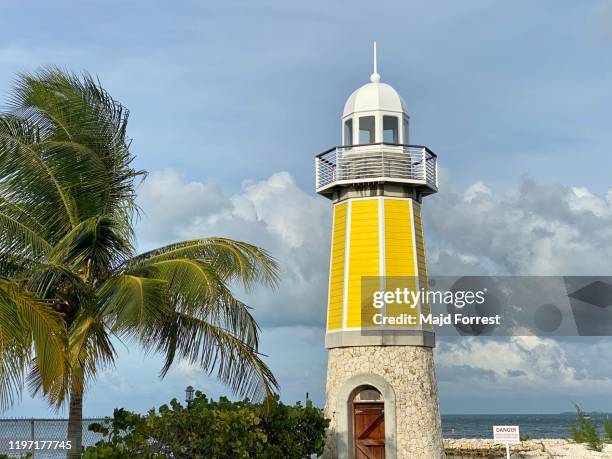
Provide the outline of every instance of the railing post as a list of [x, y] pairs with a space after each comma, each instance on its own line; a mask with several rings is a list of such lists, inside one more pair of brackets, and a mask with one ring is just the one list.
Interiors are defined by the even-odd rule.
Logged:
[[421, 163], [423, 168], [422, 167], [423, 179], [426, 184], [427, 182], [427, 162], [426, 149], [424, 148], [422, 148], [422, 159]]
[[319, 159], [317, 156], [315, 159], [315, 167], [316, 185], [316, 186], [317, 191], [320, 187], [320, 183], [319, 174], [320, 174], [319, 167]]
[[438, 187], [438, 168], [437, 159], [435, 156], [433, 162], [434, 160], [435, 178], [435, 185], [437, 189]]
[[333, 182], [337, 181], [342, 179], [342, 167], [344, 167], [343, 162], [343, 158], [342, 154], [343, 150], [340, 148], [336, 148], [334, 151], [334, 166], [332, 167], [331, 180]]

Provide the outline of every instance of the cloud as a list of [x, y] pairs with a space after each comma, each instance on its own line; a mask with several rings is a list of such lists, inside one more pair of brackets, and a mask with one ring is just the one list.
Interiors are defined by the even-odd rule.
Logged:
[[176, 238], [191, 238], [193, 225], [209, 223], [231, 209], [231, 202], [217, 183], [187, 182], [176, 172], [168, 170], [155, 173], [144, 182], [140, 190], [140, 204], [144, 211], [143, 224], [139, 226], [139, 243], [146, 245], [157, 243], [166, 243]]
[[462, 275], [480, 273], [523, 275], [602, 275], [610, 273], [612, 254], [612, 190], [604, 196], [598, 196], [585, 188], [540, 183], [525, 177], [516, 189], [504, 192], [494, 192], [480, 181], [462, 191], [454, 190], [447, 175], [445, 179], [440, 194], [425, 200], [424, 208], [430, 270], [434, 274], [451, 274]]
[[153, 173], [140, 188], [140, 203], [146, 214], [137, 229], [142, 248], [149, 248], [177, 240], [200, 237], [215, 236], [234, 238], [256, 244], [268, 250], [280, 262], [282, 283], [277, 291], [262, 289], [248, 295], [237, 287], [236, 292], [246, 299], [248, 304], [255, 307], [255, 315], [261, 325], [319, 325], [324, 321], [326, 305], [331, 207], [327, 200], [303, 192], [287, 172], [278, 172], [259, 182], [245, 182], [238, 194], [226, 194], [218, 184], [186, 181], [174, 170]]
[[[148, 215], [138, 226], [139, 241], [148, 247], [179, 239], [214, 235], [237, 238], [263, 246], [278, 258], [283, 270], [278, 291], [261, 289], [245, 297], [264, 329], [262, 337], [264, 350], [288, 397], [295, 399], [304, 391], [310, 391], [313, 398], [322, 402], [325, 370], [325, 354], [322, 341], [326, 303], [331, 209], [329, 202], [299, 188], [288, 172], [275, 173], [265, 180], [244, 182], [238, 193], [228, 193], [216, 183], [187, 181], [174, 170], [153, 173], [140, 190], [140, 202]], [[454, 190], [447, 175], [443, 180], [440, 193], [425, 200], [424, 209], [431, 272], [469, 275], [491, 272], [514, 274], [606, 274], [609, 270], [612, 253], [612, 191], [602, 197], [584, 188], [539, 183], [525, 178], [514, 190], [498, 192], [483, 182], [477, 182], [461, 190]], [[436, 352], [436, 366], [443, 405], [453, 407], [453, 400], [470, 400], [493, 396], [509, 400], [534, 396], [566, 398], [609, 393], [612, 388], [612, 364], [605, 364], [609, 340], [559, 340], [535, 337], [517, 337], [502, 339], [464, 338], [440, 338]], [[197, 380], [198, 369], [179, 365], [173, 375]], [[465, 403], [456, 410], [472, 410]], [[559, 404], [551, 401], [552, 411]]]
[[[436, 363], [441, 389], [446, 395], [472, 397], [486, 394], [487, 397], [513, 398], [520, 394], [538, 395], [569, 395], [573, 396], [596, 395], [607, 396], [612, 389], [612, 373], [608, 365], [607, 372], [592, 371], [601, 362], [600, 346], [609, 346], [609, 340], [602, 340], [598, 343], [586, 342], [565, 342], [554, 339], [531, 336], [502, 339], [463, 338], [459, 340], [444, 339], [436, 349]], [[579, 348], [579, 358], [575, 357]]]
[[436, 370], [437, 382], [458, 382], [465, 383], [470, 380], [472, 384], [486, 380], [493, 382], [496, 381], [496, 375], [493, 371], [468, 365], [443, 365], [438, 364]]
[[509, 377], [515, 378], [516, 377], [527, 376], [526, 372], [522, 370], [507, 370], [506, 373]]
[[[602, 275], [610, 273], [612, 254], [612, 190], [602, 197], [585, 188], [539, 183], [526, 178], [513, 190], [496, 192], [480, 180], [462, 190], [454, 190], [446, 172], [442, 180], [440, 194], [425, 199], [426, 234], [430, 272], [437, 275], [509, 274], [514, 275]], [[249, 295], [237, 290], [255, 308], [257, 317], [264, 326], [299, 325], [323, 325], [326, 306], [331, 207], [329, 201], [302, 190], [288, 172], [278, 172], [263, 180], [245, 182], [238, 193], [229, 194], [216, 182], [187, 181], [174, 170], [153, 173], [140, 188], [140, 202], [146, 214], [138, 227], [139, 240], [144, 249], [185, 238], [212, 236], [230, 237], [261, 245], [278, 259], [282, 268], [281, 283], [278, 292], [261, 289]]]

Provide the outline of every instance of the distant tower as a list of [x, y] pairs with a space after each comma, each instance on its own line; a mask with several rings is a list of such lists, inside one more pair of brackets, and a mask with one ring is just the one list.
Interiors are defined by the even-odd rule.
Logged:
[[[368, 319], [368, 298], [362, 298], [362, 289], [373, 280], [389, 291], [399, 284], [423, 289], [427, 282], [423, 228], [421, 217], [421, 198], [437, 191], [437, 157], [427, 147], [409, 145], [409, 118], [405, 102], [391, 86], [381, 82], [376, 69], [376, 44], [374, 50], [374, 70], [369, 83], [356, 90], [347, 100], [342, 117], [342, 144], [316, 156], [316, 191], [333, 202], [333, 222], [327, 319], [326, 346], [329, 350], [325, 413], [331, 420], [325, 456], [332, 458], [419, 458], [432, 459], [444, 457], [438, 396], [433, 363], [434, 332], [419, 326], [377, 326]], [[428, 312], [428, 304], [419, 304], [416, 311]]]

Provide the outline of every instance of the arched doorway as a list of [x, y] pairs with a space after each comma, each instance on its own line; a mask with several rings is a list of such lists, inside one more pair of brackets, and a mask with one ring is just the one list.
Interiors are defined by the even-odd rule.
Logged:
[[[381, 395], [379, 400], [369, 400], [383, 403], [384, 427], [384, 456], [378, 456], [387, 459], [397, 459], [396, 434], [396, 397], [392, 386], [381, 375], [370, 373], [361, 373], [352, 376], [344, 381], [339, 388], [335, 398], [335, 413], [336, 423], [334, 435], [336, 440], [336, 453], [333, 455], [334, 459], [355, 459], [354, 422], [354, 402], [355, 396], [365, 389], [374, 389]], [[364, 403], [367, 394], [363, 394]], [[362, 396], [359, 396], [359, 401], [362, 401]]]
[[356, 391], [351, 402], [352, 410], [353, 442], [355, 459], [385, 459], [385, 426], [384, 401], [382, 395], [377, 389], [372, 386], [363, 386]]

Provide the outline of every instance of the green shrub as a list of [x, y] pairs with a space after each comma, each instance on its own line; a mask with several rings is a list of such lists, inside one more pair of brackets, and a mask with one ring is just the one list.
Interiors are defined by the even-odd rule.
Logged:
[[611, 443], [612, 443], [612, 422], [610, 419], [606, 418], [603, 425], [605, 434], [606, 436], [606, 442]]
[[584, 414], [577, 404], [575, 405], [577, 413], [578, 426], [572, 426], [571, 431], [571, 439], [578, 443], [586, 443], [590, 449], [601, 452], [603, 448], [603, 441], [593, 422], [586, 416]]
[[530, 436], [527, 434], [521, 434], [520, 437], [520, 441], [526, 441], [530, 440]]
[[269, 397], [261, 407], [261, 427], [267, 437], [266, 447], [260, 457], [265, 458], [307, 458], [313, 454], [322, 455], [325, 442], [325, 431], [330, 422], [324, 417], [320, 409], [313, 406], [311, 401], [307, 401], [304, 408], [299, 401], [295, 406], [290, 406], [280, 403], [278, 397]]
[[325, 419], [320, 409], [316, 408], [309, 401], [304, 408], [299, 402], [293, 406], [285, 405], [276, 397], [270, 397], [262, 404], [254, 404], [248, 401], [232, 402], [224, 397], [215, 402], [198, 392], [189, 409], [175, 400], [142, 416], [122, 409], [115, 409], [113, 418], [101, 424], [90, 424], [90, 429], [103, 435], [103, 439], [94, 446], [85, 449], [84, 459], [113, 458], [121, 459], [136, 458], [158, 459], [165, 458], [206, 458], [214, 459], [247, 458], [276, 459], [287, 458], [301, 459], [309, 457], [313, 454], [319, 455], [323, 452], [325, 433], [329, 421]]

